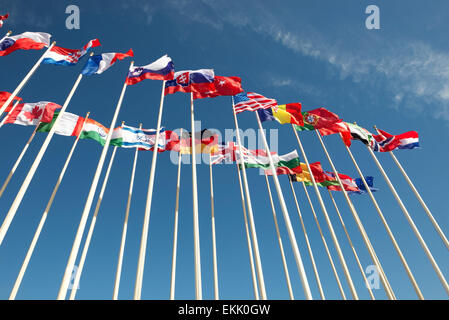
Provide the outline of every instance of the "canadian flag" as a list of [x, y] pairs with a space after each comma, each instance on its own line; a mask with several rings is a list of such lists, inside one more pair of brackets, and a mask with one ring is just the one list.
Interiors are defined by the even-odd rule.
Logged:
[[44, 102], [30, 103], [20, 104], [13, 110], [7, 116], [5, 123], [10, 123], [28, 126], [29, 125], [36, 125], [41, 122], [51, 122], [55, 111], [56, 110], [62, 107], [55, 103], [43, 101]]

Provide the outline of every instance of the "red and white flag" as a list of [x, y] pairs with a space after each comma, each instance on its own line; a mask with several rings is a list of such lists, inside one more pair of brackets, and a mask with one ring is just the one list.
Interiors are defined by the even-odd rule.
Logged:
[[10, 123], [22, 125], [26, 126], [31, 125], [36, 125], [40, 122], [51, 122], [55, 111], [56, 110], [62, 107], [55, 103], [50, 102], [42, 101], [43, 102], [19, 104], [9, 115], [8, 113], [5, 123]]
[[5, 14], [5, 15], [0, 16], [0, 29], [3, 25], [5, 19], [6, 20], [8, 18], [9, 14]]
[[267, 98], [257, 93], [251, 92], [245, 93], [240, 93], [234, 96], [234, 108], [236, 113], [242, 112], [246, 110], [253, 111], [260, 109], [267, 109], [273, 107], [277, 111], [277, 101], [274, 99]]
[[14, 36], [4, 38], [0, 40], [0, 56], [6, 56], [12, 52], [20, 49], [25, 50], [39, 50], [45, 47], [50, 45], [50, 41], [51, 35], [47, 33], [39, 32], [24, 32], [24, 33]]

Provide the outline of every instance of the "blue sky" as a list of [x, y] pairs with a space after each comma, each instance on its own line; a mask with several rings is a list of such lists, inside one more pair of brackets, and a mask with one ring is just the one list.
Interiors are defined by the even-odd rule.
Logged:
[[[216, 75], [241, 76], [244, 89], [277, 99], [279, 103], [301, 102], [304, 110], [324, 106], [348, 121], [354, 121], [370, 130], [374, 124], [391, 133], [418, 130], [422, 149], [397, 151], [396, 155], [412, 178], [443, 230], [449, 230], [444, 183], [449, 177], [446, 169], [449, 152], [446, 138], [449, 120], [449, 59], [447, 37], [447, 1], [397, 1], [392, 2], [352, 1], [284, 1], [276, 4], [266, 1], [138, 1], [100, 3], [91, 1], [0, 1], [0, 11], [11, 13], [1, 32], [12, 29], [14, 34], [30, 31], [49, 32], [61, 47], [80, 48], [90, 39], [99, 38], [103, 46], [94, 52], [126, 52], [130, 47], [135, 51], [135, 65], [144, 65], [167, 53], [171, 56], [177, 69], [214, 68]], [[55, 299], [101, 150], [94, 141], [81, 141], [54, 203], [17, 297], [21, 299]], [[78, 299], [111, 299], [133, 154], [131, 149], [118, 150], [100, 212], [78, 292]], [[214, 168], [217, 245], [220, 294], [223, 299], [252, 299], [253, 295], [238, 183], [234, 166], [225, 165]], [[0, 249], [0, 299], [7, 299], [39, 220], [73, 141], [70, 137], [55, 136], [47, 151]], [[169, 294], [176, 172], [168, 153], [162, 153], [158, 159], [142, 295], [142, 299], [167, 299]], [[429, 299], [447, 299], [445, 292], [382, 177], [363, 145], [356, 142], [351, 149], [365, 174], [373, 175], [379, 191], [375, 195], [425, 297]], [[268, 298], [289, 299], [264, 179], [253, 169], [248, 174]], [[67, 110], [83, 116], [89, 110], [93, 119], [109, 126], [129, 64], [130, 59], [120, 62], [103, 74], [83, 79]], [[417, 299], [396, 253], [368, 197], [360, 195], [353, 200], [395, 293], [399, 299]], [[151, 153], [141, 152], [139, 156], [119, 298], [132, 299], [151, 158]], [[192, 222], [191, 166], [183, 165], [182, 170], [176, 299], [195, 298]], [[449, 276], [449, 254], [389, 155], [377, 154], [445, 275]], [[51, 101], [62, 104], [85, 61], [74, 68], [42, 65], [20, 94], [28, 102]], [[127, 89], [119, 120], [133, 126], [155, 127], [161, 82], [148, 80]], [[198, 169], [199, 210], [203, 289], [204, 298], [213, 299], [213, 286], [208, 165], [202, 164]], [[341, 298], [305, 196], [298, 184], [296, 189], [326, 296], [329, 300]], [[195, 105], [196, 116], [203, 128], [232, 129], [234, 125], [229, 97], [199, 100]], [[18, 51], [1, 58], [0, 90], [12, 91], [42, 53], [38, 51]], [[1, 179], [5, 178], [33, 128], [7, 125], [0, 129], [0, 141], [3, 150], [0, 165]], [[162, 124], [169, 129], [190, 128], [189, 95], [179, 93], [166, 97]], [[45, 136], [38, 133], [0, 202], [0, 218], [4, 218]], [[286, 178], [280, 179], [314, 299], [319, 295], [298, 217]], [[326, 191], [321, 191], [360, 298], [369, 298], [342, 229]], [[372, 262], [341, 194], [335, 194], [336, 199], [363, 265], [368, 266]], [[338, 138], [332, 135], [324, 139], [336, 166], [341, 172], [357, 177], [356, 171]], [[276, 206], [295, 297], [303, 300], [303, 292], [279, 206]], [[302, 132], [301, 137], [310, 161], [321, 161], [325, 169], [331, 169], [314, 133]], [[265, 129], [278, 129], [280, 154], [298, 149], [290, 127], [266, 122]], [[315, 194], [309, 189], [346, 294], [350, 293]], [[65, 7], [76, 3], [81, 9], [81, 29], [72, 31], [65, 28]], [[381, 30], [366, 30], [365, 7], [375, 3], [380, 7]], [[253, 114], [246, 112], [238, 116], [241, 129], [255, 128], [257, 124]], [[377, 299], [385, 299], [381, 288], [373, 291]]]

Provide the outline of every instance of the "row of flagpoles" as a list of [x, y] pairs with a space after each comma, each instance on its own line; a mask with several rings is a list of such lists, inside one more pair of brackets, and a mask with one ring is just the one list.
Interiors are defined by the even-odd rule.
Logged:
[[[202, 288], [196, 167], [194, 133], [195, 135], [194, 101], [202, 89], [197, 89], [199, 93], [188, 87], [194, 79], [190, 71], [175, 74], [172, 63], [157, 69], [153, 68], [159, 60], [168, 61], [166, 56], [145, 67], [136, 67], [131, 63], [127, 79], [123, 85], [105, 140], [76, 234], [58, 294], [58, 299], [66, 299], [70, 280], [81, 245], [82, 239], [111, 141], [127, 87], [145, 79], [163, 80], [156, 128], [154, 146], [158, 148], [161, 135], [164, 98], [167, 93], [173, 93], [178, 91], [190, 93], [190, 109], [192, 144], [192, 157], [193, 225], [195, 269], [195, 299], [202, 299]], [[260, 255], [248, 179], [243, 157], [244, 153], [237, 116], [243, 110], [237, 109], [233, 98], [233, 115], [236, 129], [237, 151], [241, 158], [236, 163], [239, 180], [247, 241], [255, 299], [267, 299], [267, 296]], [[86, 66], [77, 78], [45, 139], [12, 204], [0, 228], [0, 246], [3, 241], [30, 183], [63, 116], [84, 75], [103, 72], [117, 60], [128, 56], [131, 51], [126, 54], [103, 54], [89, 58]], [[274, 161], [265, 136], [259, 112], [254, 112], [268, 160], [269, 168], [279, 201], [288, 236], [306, 299], [312, 299], [312, 295], [288, 209], [286, 204]], [[319, 130], [314, 130], [359, 230], [373, 263], [378, 269], [381, 282], [388, 298], [397, 299], [393, 291], [366, 231], [327, 150]], [[325, 205], [311, 166], [297, 131], [292, 123], [291, 125], [301, 153], [310, 176], [310, 182], [316, 195], [353, 300], [359, 298], [327, 209]], [[158, 152], [153, 152], [140, 245], [134, 293], [134, 299], [141, 299], [151, 209]], [[371, 147], [367, 145], [367, 149], [390, 189], [410, 226], [428, 258], [445, 291], [449, 294], [449, 287], [445, 278], [416, 225]], [[419, 299], [424, 297], [385, 217], [349, 147], [345, 144], [346, 149], [385, 228]], [[15, 298], [35, 247], [58, 189], [80, 137], [77, 135], [34, 236], [10, 296], [10, 300]], [[75, 282], [69, 298], [74, 299], [86, 257], [107, 182], [117, 148], [114, 146], [81, 255], [79, 267], [75, 277]], [[117, 300], [121, 271], [138, 150], [136, 147], [118, 260], [113, 297]], [[181, 151], [178, 160], [178, 171], [172, 261], [170, 298], [174, 300], [175, 286], [181, 159]], [[211, 216], [214, 283], [214, 298], [219, 299], [213, 188], [212, 164], [209, 160], [211, 195]], [[294, 298], [268, 176], [265, 174], [266, 183], [285, 275], [290, 298]], [[290, 186], [314, 271], [314, 275], [320, 294], [321, 300], [325, 297], [301, 211], [292, 182], [289, 180]], [[449, 242], [440, 227], [392, 151], [388, 151], [413, 191], [445, 245], [449, 250]], [[55, 46], [53, 42], [35, 64], [0, 108], [0, 116], [18, 95], [43, 61]], [[304, 181], [303, 186], [341, 294], [342, 298], [346, 298], [337, 270]], [[367, 281], [362, 266], [333, 196], [329, 190], [330, 197], [338, 215], [341, 224], [363, 277]], [[1, 196], [30, 144], [39, 126], [39, 122], [13, 167], [0, 191]], [[254, 111], [267, 108], [248, 93], [246, 97], [252, 106], [249, 110]], [[199, 73], [207, 79], [208, 69], [201, 69]], [[11, 108], [10, 113], [20, 104], [18, 100]], [[98, 64], [98, 59], [103, 60], [108, 66]], [[83, 120], [82, 130], [87, 121], [89, 114]], [[368, 288], [370, 296], [374, 300], [373, 292]], [[235, 94], [218, 94], [205, 97]], [[190, 77], [186, 84], [183, 77]], [[89, 50], [84, 47], [83, 56]], [[2, 42], [11, 34], [8, 33]], [[212, 73], [212, 82], [215, 77]], [[78, 56], [76, 62], [82, 57]], [[167, 73], [165, 67], [169, 68]]]

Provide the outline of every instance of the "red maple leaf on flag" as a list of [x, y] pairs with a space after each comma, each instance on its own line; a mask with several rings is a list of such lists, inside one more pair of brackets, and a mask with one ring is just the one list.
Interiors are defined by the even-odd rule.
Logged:
[[43, 110], [37, 106], [35, 106], [30, 113], [29, 111], [24, 112], [24, 116], [30, 121], [34, 120], [35, 119], [39, 119], [42, 114]]

